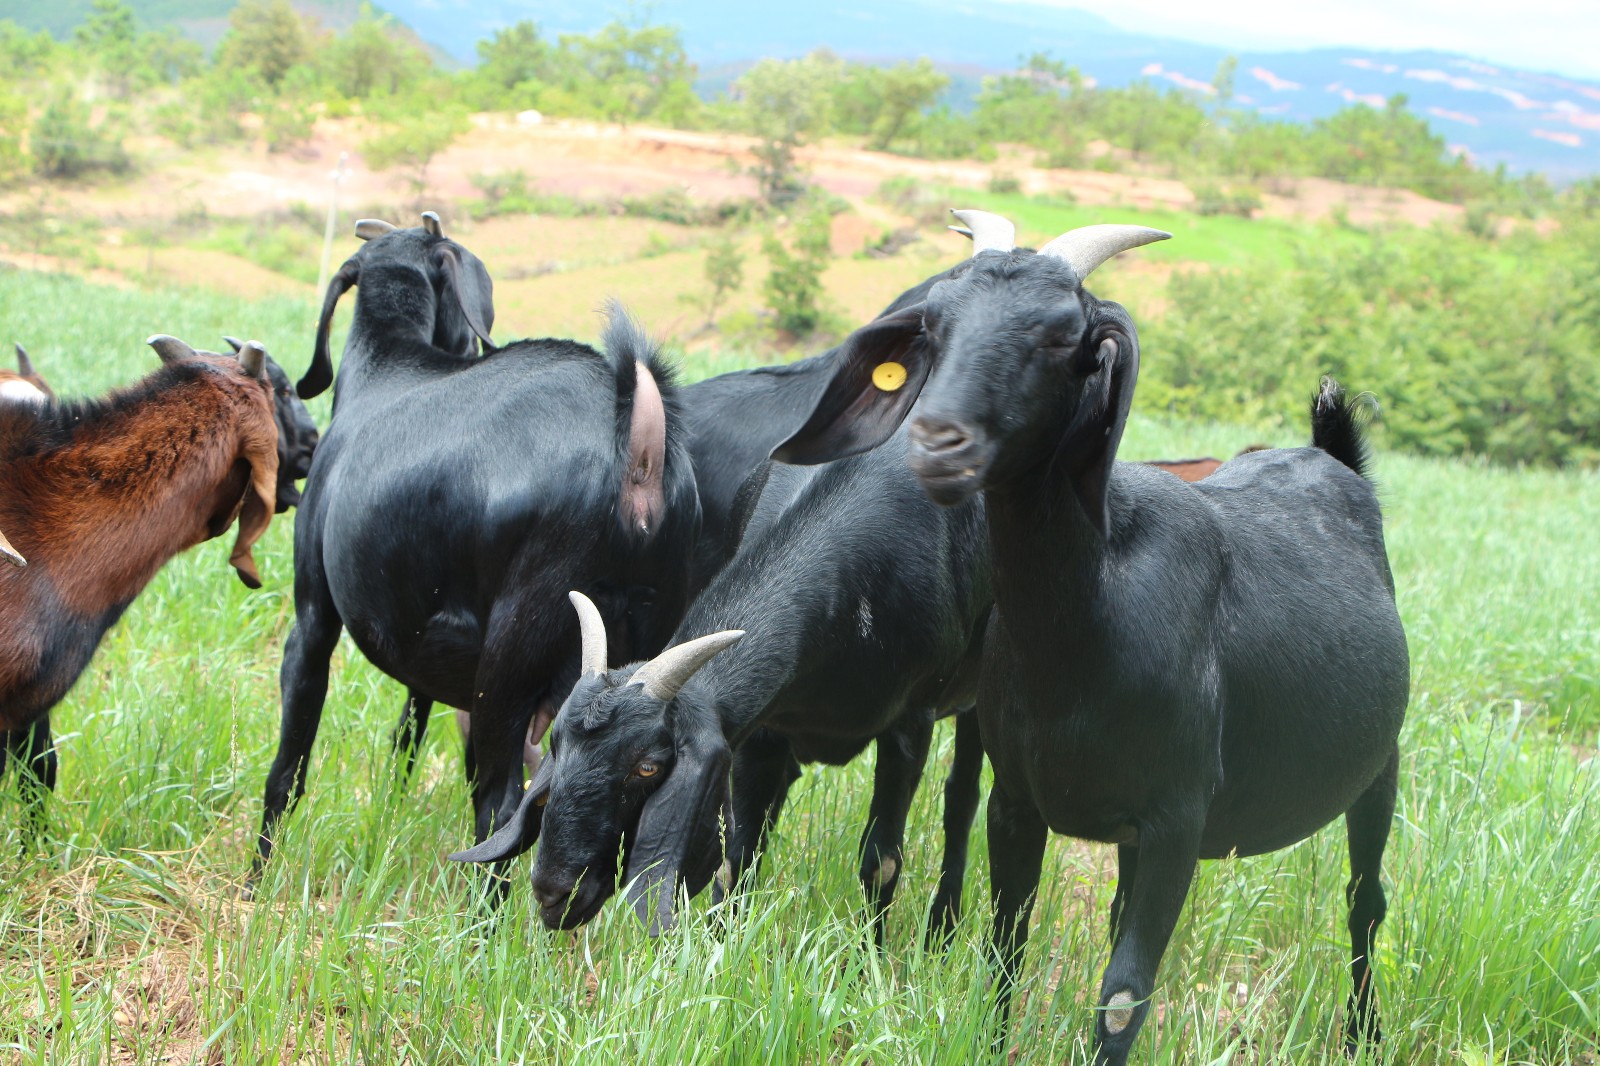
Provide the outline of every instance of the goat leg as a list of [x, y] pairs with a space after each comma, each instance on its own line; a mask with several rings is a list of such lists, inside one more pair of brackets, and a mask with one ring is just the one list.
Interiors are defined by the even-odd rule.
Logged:
[[415, 766], [427, 730], [434, 700], [414, 688], [408, 688], [399, 719], [393, 734], [392, 745], [401, 784], [409, 783], [414, 773]]
[[875, 944], [880, 951], [884, 945], [887, 910], [893, 899], [903, 865], [903, 840], [909, 808], [925, 765], [933, 728], [932, 715], [911, 713], [904, 716], [894, 726], [876, 739], [877, 759], [868, 822], [862, 835], [860, 874]]
[[976, 713], [971, 707], [955, 715], [955, 748], [944, 791], [944, 825], [945, 843], [939, 883], [929, 915], [925, 945], [930, 950], [947, 948], [959, 921], [971, 828], [978, 808], [983, 754]]
[[1139, 825], [1138, 873], [1124, 899], [1110, 961], [1103, 975], [1096, 1014], [1096, 1066], [1121, 1066], [1126, 1062], [1134, 1040], [1149, 1010], [1157, 969], [1178, 920], [1198, 862], [1202, 824], [1197, 820], [1193, 824]]
[[267, 778], [257, 852], [243, 893], [249, 899], [271, 854], [276, 827], [287, 809], [304, 795], [306, 765], [317, 734], [327, 692], [329, 663], [342, 626], [330, 603], [317, 603], [315, 593], [303, 596], [297, 588], [297, 619], [286, 641], [280, 676], [282, 712], [279, 747]]
[[1377, 931], [1386, 914], [1386, 900], [1380, 877], [1382, 860], [1393, 820], [1398, 774], [1398, 748], [1383, 771], [1345, 814], [1352, 877], [1347, 885], [1348, 929], [1352, 942], [1350, 966], [1353, 990], [1347, 1005], [1345, 1028], [1345, 1049], [1353, 1056], [1362, 1041], [1377, 1043], [1382, 1037], [1379, 1015], [1373, 1003], [1370, 958]]
[[791, 784], [799, 775], [799, 766], [786, 739], [767, 730], [757, 730], [738, 747], [733, 756], [731, 795], [734, 830], [729, 840], [726, 861], [713, 883], [713, 901], [735, 900], [756, 872], [770, 832], [786, 800]]
[[1047, 826], [1029, 800], [1010, 797], [997, 781], [991, 790], [988, 807], [987, 824], [991, 873], [991, 898], [994, 910], [992, 947], [999, 970], [996, 1004], [997, 1027], [995, 1051], [1003, 1051], [1011, 1000], [1020, 963], [1027, 942], [1029, 921], [1040, 877], [1041, 866], [1048, 835]]
[[[29, 725], [21, 726], [4, 733], [4, 747], [11, 760], [17, 764], [19, 787], [26, 810], [21, 852], [25, 855], [32, 851], [44, 831], [47, 798], [55, 788], [57, 773], [57, 755], [53, 745], [50, 720], [47, 712]], [[0, 761], [0, 772], [5, 764]]]

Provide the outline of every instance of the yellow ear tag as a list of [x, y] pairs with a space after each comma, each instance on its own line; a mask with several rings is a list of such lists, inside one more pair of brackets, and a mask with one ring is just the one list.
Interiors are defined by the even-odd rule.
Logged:
[[893, 361], [886, 361], [876, 366], [872, 374], [872, 382], [880, 391], [891, 392], [899, 390], [905, 383], [907, 378], [907, 369], [903, 364]]

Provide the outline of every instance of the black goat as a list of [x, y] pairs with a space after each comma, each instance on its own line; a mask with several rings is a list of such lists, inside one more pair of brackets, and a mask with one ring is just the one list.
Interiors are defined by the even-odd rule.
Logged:
[[[531, 880], [542, 918], [549, 927], [570, 928], [591, 919], [614, 890], [618, 855], [625, 854], [630, 899], [654, 931], [670, 924], [678, 885], [693, 895], [706, 885], [721, 858], [719, 819], [731, 825], [723, 890], [742, 884], [804, 761], [844, 764], [876, 740], [875, 788], [861, 849], [861, 878], [878, 943], [903, 863], [901, 850], [907, 813], [928, 752], [935, 718], [971, 705], [982, 628], [991, 604], [981, 502], [944, 509], [929, 502], [906, 467], [904, 435], [882, 450], [812, 470], [770, 465], [757, 473], [734, 520], [738, 551], [690, 607], [669, 649], [650, 662], [606, 672], [605, 635], [594, 609], [575, 595], [585, 626], [584, 674], [555, 721], [550, 752], [514, 820], [485, 844], [453, 857], [480, 862], [506, 859], [541, 840]], [[958, 918], [969, 828], [975, 811], [982, 758], [970, 713], [958, 716], [957, 754], [946, 791], [946, 855], [929, 928], [930, 941], [942, 939]]]
[[368, 242], [339, 268], [326, 294], [312, 365], [298, 387], [302, 396], [314, 396], [334, 381], [328, 341], [334, 307], [345, 290], [360, 285], [354, 317], [335, 387], [334, 417], [312, 463], [295, 535], [295, 624], [287, 641], [281, 674], [283, 717], [279, 749], [268, 777], [255, 874], [268, 857], [277, 820], [305, 788], [305, 768], [326, 697], [329, 658], [343, 626], [369, 660], [409, 689], [396, 740], [410, 768], [434, 701], [472, 711], [466, 759], [480, 841], [511, 816], [522, 793], [521, 755], [530, 723], [539, 735], [578, 673], [578, 630], [562, 597], [575, 587], [601, 602], [621, 656], [659, 650], [687, 601], [687, 567], [700, 521], [692, 469], [681, 443], [671, 373], [643, 334], [615, 307], [605, 333], [605, 353], [569, 340], [523, 340], [478, 357], [479, 340], [488, 349], [493, 316], [491, 281], [478, 258], [444, 235], [431, 212], [415, 230], [365, 219], [356, 230]]
[[[1136, 227], [1092, 227], [1067, 234], [1036, 252], [1014, 249], [1010, 224], [973, 211], [976, 255], [917, 308], [858, 332], [809, 422], [778, 454], [818, 462], [879, 444], [918, 402], [911, 428], [911, 466], [933, 499], [959, 506], [981, 491], [987, 503], [996, 608], [985, 642], [978, 706], [983, 743], [995, 772], [988, 822], [1003, 1014], [1019, 960], [1048, 830], [1118, 845], [1119, 879], [1111, 910], [1112, 950], [1097, 1002], [1097, 1063], [1122, 1063], [1149, 1008], [1158, 964], [1185, 900], [1197, 859], [1261, 853], [1293, 844], [1345, 813], [1352, 865], [1348, 894], [1353, 986], [1345, 1023], [1348, 1044], [1380, 1036], [1367, 960], [1386, 905], [1379, 877], [1395, 799], [1400, 729], [1408, 698], [1408, 659], [1374, 491], [1364, 475], [1364, 444], [1341, 390], [1328, 380], [1312, 406], [1313, 447], [1246, 453], [1193, 486], [1138, 464], [1114, 462], [1138, 371], [1137, 333], [1127, 312], [1082, 290], [1083, 278], [1115, 253], [1168, 235]], [[873, 387], [872, 371], [887, 362], [906, 367], [910, 386], [889, 393]]]

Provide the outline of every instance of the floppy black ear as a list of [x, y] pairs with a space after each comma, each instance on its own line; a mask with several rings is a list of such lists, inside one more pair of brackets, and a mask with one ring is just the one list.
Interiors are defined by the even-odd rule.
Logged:
[[462, 862], [488, 863], [513, 858], [522, 854], [534, 846], [541, 830], [543, 813], [553, 775], [553, 756], [547, 756], [541, 763], [512, 818], [485, 840], [471, 848], [449, 855], [450, 860]]
[[333, 382], [333, 370], [330, 348], [331, 322], [338, 300], [359, 280], [360, 268], [358, 258], [352, 257], [341, 266], [330, 281], [319, 320], [312, 363], [297, 385], [297, 393], [303, 400], [322, 394]]
[[835, 373], [804, 426], [771, 453], [775, 460], [796, 465], [812, 465], [863, 452], [878, 446], [898, 428], [925, 384], [932, 365], [933, 348], [922, 333], [922, 304], [884, 315], [851, 334], [839, 348]]
[[[627, 858], [625, 877], [628, 899], [652, 936], [672, 928], [677, 888], [681, 883], [692, 898], [708, 884], [723, 859], [723, 825], [732, 833], [729, 776], [731, 756], [717, 717], [707, 709], [699, 709], [694, 721], [676, 730], [676, 760], [667, 781], [646, 801]], [[679, 714], [689, 710], [680, 702]]]
[[1078, 412], [1062, 441], [1060, 457], [1070, 474], [1075, 493], [1088, 519], [1103, 536], [1109, 536], [1109, 511], [1107, 501], [1107, 485], [1131, 406], [1139, 365], [1138, 336], [1129, 314], [1119, 305], [1107, 302], [1100, 305], [1092, 327], [1086, 334], [1081, 354], [1092, 366]]
[[473, 333], [486, 345], [492, 347], [491, 333], [494, 316], [492, 297], [492, 282], [482, 264], [471, 253], [445, 242], [437, 247], [435, 253], [439, 258], [447, 290], [452, 294]]

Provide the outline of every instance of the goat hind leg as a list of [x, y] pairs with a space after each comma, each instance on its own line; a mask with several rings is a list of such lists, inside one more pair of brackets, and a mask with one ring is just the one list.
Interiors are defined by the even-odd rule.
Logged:
[[1347, 885], [1348, 929], [1352, 942], [1350, 970], [1353, 988], [1346, 1008], [1345, 1049], [1352, 1056], [1361, 1042], [1379, 1042], [1382, 1038], [1379, 1016], [1373, 1001], [1370, 957], [1377, 930], [1387, 911], [1386, 899], [1380, 880], [1382, 860], [1391, 828], [1397, 788], [1398, 754], [1397, 749], [1378, 777], [1346, 812], [1346, 825], [1352, 875]]
[[876, 946], [882, 950], [885, 938], [886, 915], [903, 868], [903, 842], [909, 808], [926, 762], [933, 726], [931, 716], [909, 715], [876, 739], [876, 767], [868, 822], [862, 835], [860, 876]]
[[414, 773], [415, 766], [428, 726], [433, 704], [431, 699], [417, 690], [408, 688], [401, 714], [393, 735], [392, 745], [401, 784], [409, 782]]
[[975, 710], [969, 708], [955, 715], [955, 749], [944, 789], [943, 825], [945, 838], [940, 880], [930, 912], [925, 946], [930, 950], [948, 947], [959, 921], [971, 828], [980, 799], [980, 782], [983, 754]]
[[267, 778], [257, 852], [245, 889], [246, 898], [251, 895], [272, 850], [274, 832], [285, 811], [304, 795], [306, 766], [318, 730], [326, 696], [330, 662], [342, 625], [324, 591], [307, 595], [297, 587], [297, 618], [286, 642], [280, 674], [282, 709], [279, 747]]

